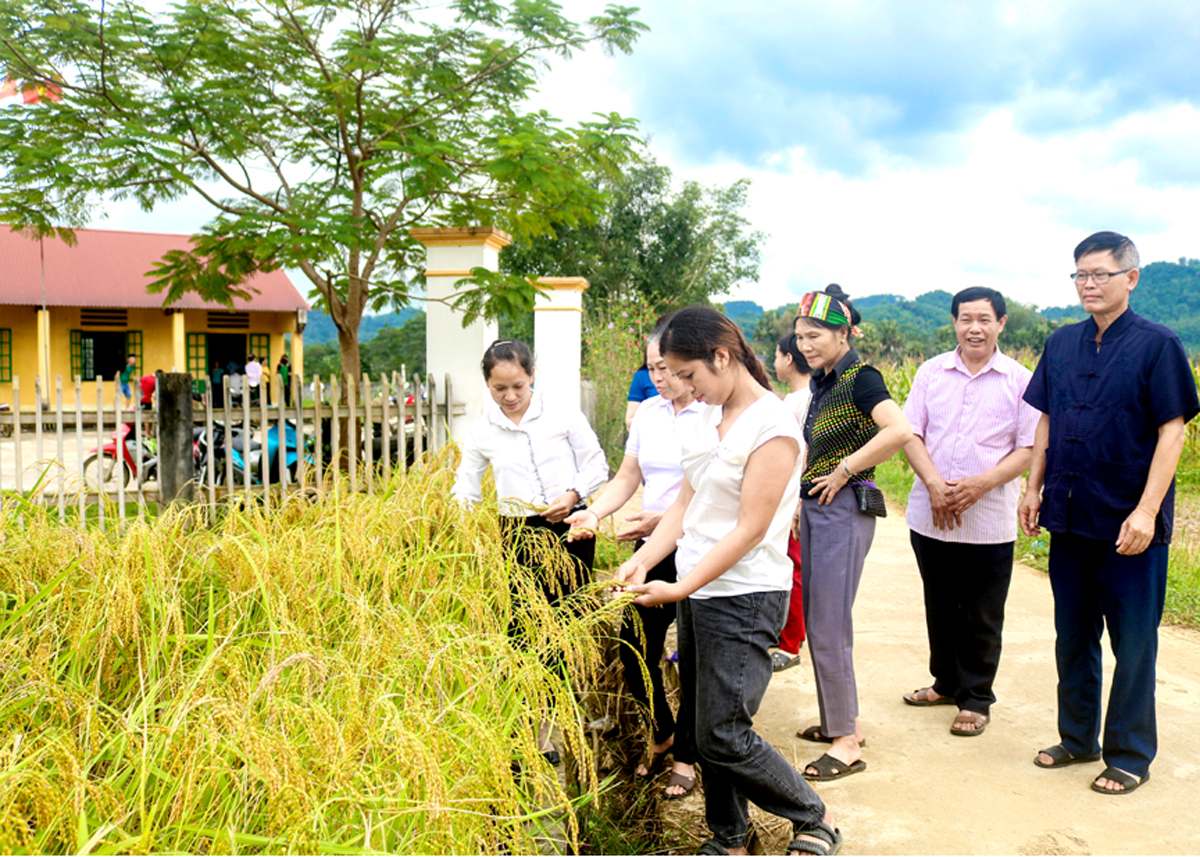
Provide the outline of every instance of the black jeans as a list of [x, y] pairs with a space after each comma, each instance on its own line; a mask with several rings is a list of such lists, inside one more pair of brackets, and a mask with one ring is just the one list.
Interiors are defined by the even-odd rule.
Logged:
[[988, 716], [995, 697], [992, 689], [1000, 658], [1006, 599], [1011, 581], [1014, 543], [974, 544], [948, 542], [911, 532], [911, 541], [924, 585], [927, 631], [930, 644], [930, 671], [934, 678], [933, 689], [936, 694], [953, 697], [960, 708]]
[[791, 820], [794, 829], [810, 829], [825, 817], [825, 805], [801, 774], [753, 730], [753, 719], [773, 674], [769, 648], [776, 644], [787, 614], [790, 592], [782, 591], [703, 599], [686, 598], [679, 603], [680, 683], [694, 695], [686, 701], [694, 712], [697, 752], [705, 774], [706, 820], [714, 838], [727, 848], [744, 847], [748, 829], [748, 800], [768, 812]]
[[[595, 539], [585, 539], [567, 543], [564, 538], [570, 527], [564, 522], [552, 523], [540, 515], [525, 517], [500, 517], [505, 546], [515, 551], [515, 558], [522, 567], [535, 573], [542, 594], [550, 605], [555, 606], [591, 579], [595, 550]], [[566, 567], [552, 570], [544, 566], [538, 558], [545, 545], [546, 532], [555, 539], [571, 560]], [[522, 600], [520, 590], [514, 583], [512, 588], [513, 609], [508, 631], [510, 637], [524, 645]], [[548, 657], [546, 665], [563, 671], [562, 657], [559, 653]]]
[[[661, 665], [666, 635], [670, 625], [676, 618], [676, 605], [672, 603], [650, 608], [635, 605], [626, 612], [621, 628], [619, 652], [626, 682], [631, 694], [640, 705], [652, 727], [655, 743], [661, 743], [674, 735], [672, 750], [674, 760], [684, 764], [694, 764], [695, 755], [693, 718], [685, 699], [681, 698], [678, 716], [673, 716], [665, 691]], [[676, 581], [675, 553], [669, 556], [648, 572], [646, 580]], [[633, 613], [640, 618], [641, 632], [639, 636]], [[646, 686], [643, 664], [650, 680], [650, 689]], [[638, 549], [645, 542], [638, 542]]]

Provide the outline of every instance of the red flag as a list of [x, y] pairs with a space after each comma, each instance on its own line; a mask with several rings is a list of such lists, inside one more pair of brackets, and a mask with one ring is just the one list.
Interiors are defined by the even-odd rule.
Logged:
[[61, 88], [53, 83], [38, 83], [19, 91], [16, 82], [10, 77], [6, 77], [4, 81], [0, 86], [0, 102], [11, 100], [15, 101], [19, 100], [26, 104], [31, 104], [43, 101], [61, 102]]

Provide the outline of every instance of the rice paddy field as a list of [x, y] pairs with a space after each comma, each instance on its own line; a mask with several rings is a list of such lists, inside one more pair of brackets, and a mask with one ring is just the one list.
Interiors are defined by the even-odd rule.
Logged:
[[[530, 853], [552, 834], [578, 846], [581, 814], [602, 792], [584, 730], [587, 715], [567, 678], [542, 665], [549, 651], [563, 651], [575, 688], [591, 683], [601, 665], [599, 644], [621, 608], [590, 587], [553, 609], [503, 552], [494, 505], [463, 512], [449, 498], [453, 470], [435, 465], [415, 471], [372, 497], [334, 491], [317, 503], [298, 496], [268, 513], [254, 506], [226, 511], [214, 529], [195, 512], [171, 510], [125, 529], [71, 526], [22, 499], [5, 496], [0, 544], [0, 851], [18, 853]], [[535, 723], [552, 719], [573, 773], [568, 787], [537, 751]], [[528, 646], [515, 645], [506, 632], [512, 620], [524, 629]], [[513, 602], [527, 606], [514, 621]]]

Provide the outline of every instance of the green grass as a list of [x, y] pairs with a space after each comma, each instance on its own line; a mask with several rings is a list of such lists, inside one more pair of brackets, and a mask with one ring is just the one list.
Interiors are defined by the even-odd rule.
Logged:
[[902, 452], [875, 468], [875, 482], [883, 492], [887, 500], [903, 509], [906, 505], [913, 483], [914, 474]]
[[[1178, 526], [1171, 549], [1164, 619], [1166, 623], [1200, 628], [1200, 550], [1196, 536], [1185, 526]], [[876, 468], [876, 481], [890, 501], [904, 509], [914, 474], [902, 455], [898, 455]], [[1013, 552], [1017, 561], [1043, 572], [1047, 571], [1051, 535], [1044, 531], [1033, 539], [1020, 532]], [[1180, 485], [1178, 503], [1182, 508], [1200, 504], [1200, 485], [1192, 483]], [[1185, 472], [1195, 472], [1199, 469], [1193, 463]]]
[[1192, 540], [1182, 543], [1175, 543], [1171, 551], [1164, 615], [1170, 623], [1200, 628], [1200, 552]]

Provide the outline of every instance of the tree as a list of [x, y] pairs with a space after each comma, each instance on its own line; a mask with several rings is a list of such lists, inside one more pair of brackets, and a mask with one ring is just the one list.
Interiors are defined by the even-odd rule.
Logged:
[[362, 347], [364, 368], [373, 375], [388, 374], [404, 370], [407, 379], [414, 373], [426, 374], [426, 337], [425, 314], [419, 313], [412, 316], [400, 327], [386, 327], [379, 330], [374, 337], [364, 343]]
[[610, 202], [594, 223], [571, 224], [542, 235], [524, 236], [501, 252], [501, 270], [523, 277], [584, 276], [590, 283], [584, 299], [589, 306], [642, 298], [658, 311], [708, 300], [729, 291], [735, 284], [758, 277], [760, 232], [752, 231], [742, 212], [747, 203], [749, 180], [744, 178], [727, 187], [708, 187], [689, 181], [677, 192], [673, 191], [671, 170], [652, 161], [634, 166], [621, 176], [596, 175], [597, 188]]
[[752, 335], [749, 340], [756, 353], [764, 358], [768, 366], [772, 366], [779, 339], [794, 331], [798, 307], [794, 305], [764, 311], [755, 324]]
[[[634, 9], [614, 5], [582, 26], [567, 19], [552, 0], [454, 0], [440, 5], [402, 0], [187, 0], [155, 14], [131, 2], [88, 4], [63, 0], [0, 0], [0, 62], [20, 85], [54, 85], [63, 100], [0, 113], [0, 219], [31, 234], [71, 236], [107, 197], [135, 199], [144, 209], [193, 193], [217, 210], [186, 251], [172, 252], [158, 266], [151, 290], [163, 292], [167, 304], [189, 291], [229, 304], [233, 295], [250, 296], [248, 276], [282, 266], [302, 271], [337, 326], [342, 369], [360, 374], [358, 327], [365, 310], [406, 305], [421, 286], [423, 249], [408, 234], [409, 227], [494, 223], [530, 236], [547, 235], [555, 225], [580, 227], [603, 203], [594, 176], [612, 176], [631, 155], [631, 121], [612, 113], [569, 129], [543, 111], [523, 112], [518, 107], [535, 88], [538, 65], [591, 43], [627, 53], [644, 26], [633, 19]], [[477, 271], [476, 284], [455, 302], [470, 317], [528, 311], [537, 293], [527, 282]]]

